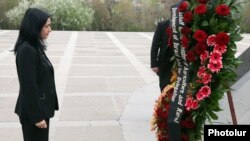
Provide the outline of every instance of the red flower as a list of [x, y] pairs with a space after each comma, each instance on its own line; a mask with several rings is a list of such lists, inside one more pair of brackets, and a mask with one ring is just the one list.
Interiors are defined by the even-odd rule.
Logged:
[[209, 86], [206, 85], [202, 87], [199, 91], [203, 96], [204, 97], [209, 97], [210, 93], [211, 95], [211, 90]]
[[230, 13], [230, 9], [226, 4], [222, 4], [218, 6], [217, 6], [215, 10], [216, 13], [221, 16], [228, 16]]
[[191, 62], [194, 62], [196, 60], [195, 55], [196, 54], [192, 51], [188, 51], [186, 55], [186, 59]]
[[192, 105], [191, 109], [192, 108], [193, 109], [197, 109], [198, 107], [198, 101], [197, 100], [193, 100]]
[[169, 28], [166, 28], [167, 35], [170, 36], [172, 35], [172, 27], [167, 27]]
[[169, 26], [166, 30], [168, 37], [168, 42], [167, 43], [168, 47], [172, 48], [173, 46], [173, 38], [172, 34], [173, 34], [171, 26], [170, 28]]
[[162, 118], [166, 119], [168, 115], [168, 111], [161, 109], [163, 108], [158, 108], [156, 111], [157, 116]]
[[157, 125], [161, 130], [165, 130], [163, 129], [167, 128], [167, 122], [165, 121], [159, 121], [158, 123], [157, 121]]
[[199, 4], [196, 8], [195, 6], [194, 12], [199, 15], [202, 15], [206, 13], [207, 11], [207, 6], [204, 4]]
[[[166, 112], [168, 113], [170, 106], [168, 103], [165, 107]], [[167, 113], [167, 115], [168, 115], [168, 114]]]
[[198, 77], [202, 78], [203, 74], [205, 73], [206, 69], [204, 66], [200, 66], [198, 72]]
[[209, 53], [210, 52], [206, 51], [200, 55], [201, 63], [202, 64], [204, 64], [206, 60], [209, 56]]
[[189, 23], [192, 22], [193, 18], [193, 13], [190, 11], [189, 11], [185, 13], [183, 19], [183, 20], [185, 23]]
[[215, 45], [214, 50], [216, 52], [218, 52], [222, 54], [226, 52], [227, 50], [227, 46], [225, 45]]
[[194, 34], [194, 37], [197, 42], [203, 42], [204, 43], [207, 39], [208, 36], [206, 32], [202, 30], [196, 30]]
[[195, 125], [191, 118], [187, 118], [189, 119], [186, 119], [182, 121], [181, 122], [181, 126], [185, 128], [194, 128]]
[[227, 45], [229, 42], [229, 35], [228, 37], [227, 33], [223, 32], [221, 32], [217, 34], [216, 39], [216, 43], [219, 45]]
[[186, 1], [183, 1], [180, 5], [178, 9], [179, 9], [180, 12], [182, 12], [186, 11], [189, 5], [190, 4]]
[[193, 99], [191, 98], [187, 98], [186, 101], [185, 106], [187, 111], [189, 111], [191, 108]]
[[210, 58], [209, 62], [215, 63], [220, 62], [221, 62], [222, 58], [221, 53], [217, 52], [213, 52], [210, 54]]
[[207, 85], [207, 84], [211, 82], [212, 75], [208, 73], [204, 73], [202, 79], [203, 84]]
[[216, 35], [210, 35], [207, 40], [207, 45], [210, 46], [214, 46], [216, 43]]
[[198, 92], [196, 95], [197, 100], [200, 101], [204, 99], [204, 97], [201, 92]]
[[206, 45], [203, 43], [197, 43], [195, 47], [196, 54], [199, 55], [203, 54], [206, 50]]
[[191, 28], [190, 28], [186, 26], [185, 26], [181, 29], [181, 33], [185, 35], [191, 34], [192, 32]]
[[189, 39], [185, 36], [183, 36], [181, 40], [182, 45], [184, 48], [188, 48], [189, 46]]
[[208, 67], [213, 73], [216, 72], [218, 73], [219, 72], [222, 67], [223, 69], [223, 65], [221, 61], [220, 62], [214, 63], [210, 62], [208, 65]]
[[158, 141], [169, 141], [169, 137], [168, 134], [166, 135], [159, 134], [158, 137]]
[[182, 134], [181, 136], [181, 140], [184, 141], [189, 141], [189, 137], [185, 134]]

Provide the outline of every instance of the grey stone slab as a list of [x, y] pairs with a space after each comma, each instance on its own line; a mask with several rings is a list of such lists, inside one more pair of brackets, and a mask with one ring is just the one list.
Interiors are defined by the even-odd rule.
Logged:
[[46, 51], [46, 53], [48, 57], [53, 56], [63, 56], [64, 54], [64, 50], [50, 50]]
[[61, 127], [59, 128], [60, 127], [56, 128], [56, 132], [54, 137], [54, 141], [85, 141], [85, 137], [87, 133], [87, 128], [85, 127]]
[[[56, 64], [54, 63], [52, 64], [55, 71], [57, 70], [60, 64]], [[57, 73], [56, 71], [55, 73]]]
[[68, 93], [73, 93], [90, 92], [106, 92], [108, 91], [107, 86], [106, 80], [103, 78], [68, 78], [66, 86], [66, 88], [65, 92]]
[[[160, 89], [158, 93], [154, 92], [153, 91], [154, 95], [151, 95], [153, 94], [147, 91], [143, 92], [134, 92], [132, 96], [129, 100], [129, 104], [136, 105], [149, 105], [153, 107], [154, 103], [154, 100], [153, 99], [157, 100], [157, 99], [160, 94]], [[143, 99], [143, 98], [138, 99], [138, 97], [147, 97]], [[158, 83], [157, 86], [158, 88]]]
[[0, 49], [3, 50], [8, 50], [11, 46], [13, 44], [5, 44], [1, 43], [1, 40], [0, 43]]
[[[250, 103], [249, 105], [250, 98], [248, 95], [249, 88], [250, 84], [250, 71], [249, 71], [238, 80], [232, 87], [233, 90], [231, 91], [233, 99], [234, 106], [236, 117], [239, 125], [240, 124], [249, 124], [250, 112]], [[232, 119], [228, 101], [226, 93], [223, 98], [220, 102], [221, 108], [224, 110], [217, 113], [219, 118], [217, 121], [214, 121], [215, 123], [232, 124]]]
[[60, 44], [62, 45], [54, 44], [49, 44], [47, 48], [47, 50], [61, 50], [65, 51], [66, 49], [66, 44]]
[[121, 128], [118, 126], [98, 126], [100, 127], [96, 126], [98, 127], [93, 127], [88, 129], [88, 134], [86, 136], [86, 141], [125, 141], [123, 135]]
[[48, 45], [54, 44], [59, 45], [65, 45], [63, 46], [67, 45], [71, 35], [71, 32], [70, 34], [66, 36], [62, 36], [57, 34], [51, 33], [47, 40]]
[[120, 51], [116, 50], [99, 50], [98, 52], [100, 56], [124, 56]]
[[0, 90], [0, 95], [2, 93], [6, 93], [7, 91], [6, 90], [7, 88], [10, 84], [12, 80], [12, 77], [0, 77], [0, 87], [1, 85]]
[[140, 78], [109, 78], [107, 79], [108, 87], [109, 91], [124, 91], [131, 92], [141, 87], [146, 84], [144, 80]]
[[[137, 71], [132, 67], [128, 66], [71, 66], [71, 68], [69, 74], [71, 76], [137, 76], [139, 75]], [[96, 61], [98, 61], [97, 59]]]
[[[16, 36], [12, 36], [4, 37], [6, 36], [1, 36], [0, 40], [0, 44], [2, 41], [9, 41], [10, 42], [11, 41], [16, 41], [17, 40]], [[13, 43], [14, 42], [12, 42], [12, 43]]]
[[97, 50], [75, 50], [74, 52], [74, 56], [97, 56], [98, 54]]
[[55, 137], [55, 141], [96, 141], [124, 141], [122, 130], [117, 126], [93, 126], [95, 127], [89, 126], [91, 127], [65, 127], [57, 128], [56, 134]]
[[150, 122], [135, 122], [127, 121], [123, 122], [122, 120], [121, 125], [122, 129], [124, 133], [124, 137], [126, 141], [157, 141], [156, 137], [154, 132], [150, 130], [151, 128]]
[[124, 111], [128, 102], [129, 98], [129, 96], [114, 96], [112, 97], [114, 101], [113, 100], [114, 104], [115, 108], [116, 108], [116, 112], [117, 112], [120, 118], [121, 115]]
[[0, 72], [1, 76], [16, 76], [17, 74], [17, 72], [15, 64], [11, 64], [7, 65], [0, 65]]
[[92, 40], [90, 40], [90, 42], [79, 42], [81, 43], [78, 42], [76, 43], [75, 48], [76, 50], [80, 50], [81, 48], [81, 50], [90, 49], [96, 49], [95, 45], [91, 43], [96, 41]]
[[119, 115], [116, 113], [111, 97], [107, 96], [87, 96], [85, 97], [65, 97], [62, 105], [61, 110], [60, 120], [66, 120], [73, 121], [75, 120], [80, 121], [105, 120], [117, 120]]
[[139, 105], [135, 104], [137, 105], [128, 104], [126, 107], [126, 108], [121, 118], [121, 121], [131, 121], [146, 122], [150, 122], [150, 121], [153, 116], [153, 112], [154, 106], [148, 105]]
[[9, 85], [9, 84], [11, 81], [11, 77], [0, 77], [0, 86], [4, 86]]
[[0, 128], [0, 140], [3, 141], [22, 141], [23, 139], [21, 127], [19, 128]]
[[13, 44], [13, 41], [17, 40], [16, 39], [15, 37], [14, 40], [4, 40], [0, 41], [1, 44]]
[[137, 50], [132, 52], [137, 56], [145, 56], [149, 57], [150, 55], [150, 51], [148, 50]]
[[112, 43], [105, 44], [101, 43], [97, 44], [96, 43], [96, 47], [98, 47], [98, 50], [117, 50], [118, 52], [118, 48]]
[[4, 90], [5, 92], [10, 93], [14, 93], [18, 94], [19, 92], [19, 81], [17, 77], [13, 77], [15, 78], [11, 78], [11, 80], [9, 84]]
[[[85, 56], [87, 55], [80, 57], [74, 57], [72, 63], [73, 64], [94, 64], [111, 65], [118, 65], [122, 64], [122, 65], [126, 64], [130, 64], [131, 63], [127, 60], [128, 59], [122, 56], [111, 56], [113, 57], [105, 56], [106, 57], [100, 56]], [[98, 55], [97, 52], [96, 55]]]
[[0, 112], [1, 114], [0, 118], [0, 122], [7, 122], [14, 121], [18, 121], [18, 117], [14, 112], [16, 102], [17, 98], [15, 97], [0, 97]]
[[250, 53], [250, 49], [249, 47], [246, 51], [241, 54], [238, 58], [239, 58], [243, 61], [236, 70], [237, 76], [237, 80], [238, 80], [247, 73], [250, 69], [250, 57], [249, 59]]
[[249, 125], [250, 123], [249, 124], [250, 114], [250, 109], [248, 109], [244, 115], [240, 116], [240, 118], [238, 118], [238, 123], [242, 124], [246, 124]]
[[115, 65], [122, 65], [120, 64], [125, 65], [131, 64], [130, 65], [132, 64], [127, 60], [127, 58], [120, 56], [122, 57], [118, 57], [112, 56], [114, 57], [97, 57], [100, 58], [100, 63], [104, 65], [108, 64]]
[[83, 92], [79, 93], [64, 93], [65, 96], [116, 96], [114, 97], [118, 96], [125, 97], [129, 97], [134, 93], [128, 92]]
[[137, 58], [139, 59], [137, 60], [139, 60], [143, 63], [146, 64], [150, 64], [150, 57], [148, 56], [141, 56]]
[[100, 64], [100, 59], [99, 61], [98, 57], [73, 57], [72, 60], [72, 64]]
[[13, 57], [7, 56], [9, 57], [6, 57], [1, 60], [0, 59], [0, 64], [11, 64], [11, 65], [15, 64], [15, 59], [13, 54]]
[[60, 64], [62, 57], [49, 57], [49, 61], [50, 60], [52, 64]]

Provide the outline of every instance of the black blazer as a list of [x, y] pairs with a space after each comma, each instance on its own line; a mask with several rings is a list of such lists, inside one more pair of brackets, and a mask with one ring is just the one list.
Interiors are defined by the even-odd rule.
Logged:
[[151, 48], [151, 68], [158, 67], [160, 67], [164, 65], [166, 68], [166, 66], [169, 62], [170, 61], [172, 56], [174, 55], [173, 48], [169, 48], [167, 44], [168, 44], [168, 36], [166, 30], [169, 25], [170, 27], [170, 20], [166, 20], [166, 21], [159, 22], [158, 24], [155, 32], [154, 35]]
[[19, 94], [16, 105], [15, 112], [21, 118], [29, 119], [32, 123], [36, 123], [44, 119], [54, 117], [55, 110], [59, 109], [57, 96], [54, 78], [54, 71], [53, 67], [43, 50], [39, 50], [25, 42], [21, 45], [17, 51], [16, 58], [16, 63], [17, 71], [20, 87]]

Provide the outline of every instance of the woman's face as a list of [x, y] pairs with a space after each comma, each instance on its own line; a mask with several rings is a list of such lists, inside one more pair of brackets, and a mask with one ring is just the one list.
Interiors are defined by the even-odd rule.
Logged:
[[47, 39], [48, 36], [51, 31], [51, 22], [50, 18], [48, 18], [46, 23], [45, 24], [42, 28], [41, 33], [41, 38], [43, 39]]

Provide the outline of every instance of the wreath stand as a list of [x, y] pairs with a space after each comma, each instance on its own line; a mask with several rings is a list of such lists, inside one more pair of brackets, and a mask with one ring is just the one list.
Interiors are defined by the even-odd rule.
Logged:
[[229, 91], [231, 90], [227, 91], [227, 95], [230, 109], [232, 119], [233, 125], [237, 125], [237, 120], [235, 111], [232, 97], [231, 91]]

